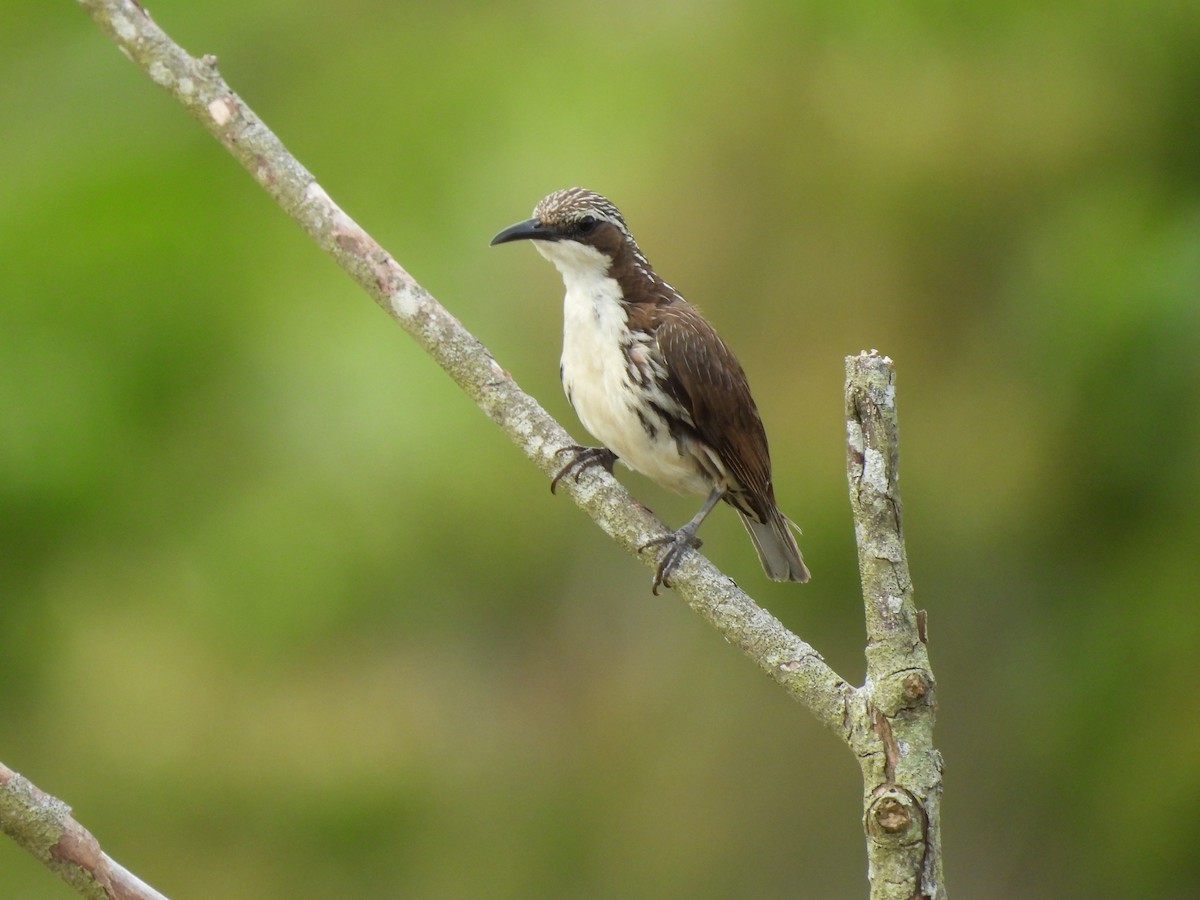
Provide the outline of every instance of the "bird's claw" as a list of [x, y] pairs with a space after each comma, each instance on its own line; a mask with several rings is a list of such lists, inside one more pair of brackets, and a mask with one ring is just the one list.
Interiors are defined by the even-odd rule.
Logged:
[[595, 465], [600, 465], [611, 475], [617, 458], [614, 452], [604, 447], [586, 447], [579, 445], [572, 445], [558, 449], [555, 455], [571, 454], [573, 456], [554, 477], [550, 486], [551, 494], [556, 493], [557, 484], [564, 476], [571, 475], [577, 484], [583, 471]]
[[677, 531], [652, 539], [642, 544], [638, 549], [639, 553], [651, 547], [660, 546], [667, 547], [659, 560], [652, 586], [652, 593], [657, 596], [660, 587], [671, 588], [670, 578], [688, 550], [701, 548], [703, 542], [694, 532], [686, 526]]

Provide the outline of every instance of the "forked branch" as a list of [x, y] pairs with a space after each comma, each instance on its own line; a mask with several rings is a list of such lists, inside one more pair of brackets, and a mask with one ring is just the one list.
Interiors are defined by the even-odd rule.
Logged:
[[[672, 584], [689, 605], [845, 742], [861, 761], [864, 777], [864, 815], [873, 898], [944, 898], [939, 825], [941, 759], [931, 743], [936, 690], [926, 651], [925, 616], [914, 607], [902, 537], [898, 489], [894, 373], [890, 361], [871, 352], [847, 359], [848, 472], [866, 609], [868, 678], [865, 687], [854, 689], [825, 663], [819, 653], [757, 604], [698, 553], [689, 553], [672, 577]], [[374, 300], [398, 322], [532, 461], [551, 477], [561, 466], [560, 451], [576, 443], [496, 362], [484, 346], [333, 201], [312, 176], [220, 77], [214, 57], [193, 58], [172, 41], [134, 0], [78, 0], [125, 54], [185, 107], [237, 159], [279, 204]], [[631, 554], [666, 529], [599, 466], [580, 477], [560, 481], [577, 504]], [[0, 769], [0, 784], [36, 801], [0, 806], [0, 827], [54, 868], [35, 836], [38, 815], [67, 809], [6, 769]], [[69, 880], [88, 896], [161, 897], [133, 878], [147, 893], [113, 893], [111, 871], [129, 874], [109, 860], [85, 831], [94, 868], [88, 878]]]

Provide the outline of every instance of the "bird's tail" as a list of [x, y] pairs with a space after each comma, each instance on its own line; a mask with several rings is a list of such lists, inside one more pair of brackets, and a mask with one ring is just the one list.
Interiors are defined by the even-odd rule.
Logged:
[[797, 527], [776, 508], [772, 507], [765, 524], [739, 510], [739, 515], [751, 537], [763, 568], [769, 578], [780, 582], [789, 581], [802, 583], [810, 581], [810, 573], [804, 562], [792, 531]]

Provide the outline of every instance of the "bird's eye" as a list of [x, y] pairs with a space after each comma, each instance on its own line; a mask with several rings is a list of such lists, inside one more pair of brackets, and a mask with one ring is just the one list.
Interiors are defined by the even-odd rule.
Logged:
[[580, 219], [577, 225], [578, 231], [585, 234], [593, 230], [597, 224], [597, 220], [594, 216], [586, 215]]

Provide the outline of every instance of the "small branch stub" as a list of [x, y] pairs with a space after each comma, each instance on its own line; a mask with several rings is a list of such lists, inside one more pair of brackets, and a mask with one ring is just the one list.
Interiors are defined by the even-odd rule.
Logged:
[[899, 790], [892, 788], [875, 797], [869, 807], [866, 819], [868, 832], [876, 839], [887, 837], [893, 841], [907, 832], [915, 820], [906, 802], [907, 798]]

